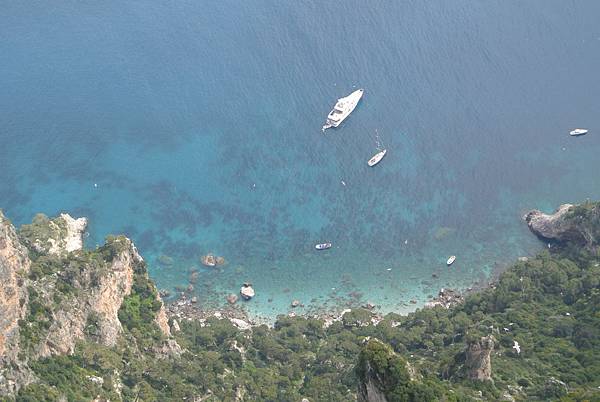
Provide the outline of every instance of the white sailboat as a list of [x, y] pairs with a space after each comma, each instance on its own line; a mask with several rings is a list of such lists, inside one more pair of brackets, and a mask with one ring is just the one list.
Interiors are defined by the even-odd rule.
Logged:
[[347, 96], [342, 98], [338, 99], [334, 107], [331, 111], [327, 117], [326, 123], [322, 126], [322, 131], [332, 127], [338, 127], [352, 112], [356, 107], [360, 99], [362, 98], [364, 91], [363, 89], [358, 89]]

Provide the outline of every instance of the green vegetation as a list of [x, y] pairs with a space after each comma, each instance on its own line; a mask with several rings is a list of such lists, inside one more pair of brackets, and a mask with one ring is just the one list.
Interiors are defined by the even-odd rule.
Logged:
[[[357, 309], [325, 329], [318, 319], [280, 317], [273, 328], [258, 326], [249, 331], [239, 331], [227, 320], [209, 319], [204, 322], [183, 320], [175, 337], [184, 352], [181, 357], [164, 355], [157, 351], [164, 342], [152, 321], [161, 305], [157, 302], [155, 286], [146, 278], [143, 262], [137, 263], [132, 294], [125, 299], [118, 314], [125, 332], [117, 346], [109, 348], [87, 341], [79, 344], [73, 356], [48, 358], [34, 363], [32, 368], [41, 381], [21, 390], [18, 400], [56, 400], [56, 395], [64, 395], [69, 400], [89, 400], [92, 395], [114, 400], [158, 401], [203, 398], [207, 401], [233, 401], [238, 395], [244, 400], [279, 401], [346, 401], [355, 399], [360, 379], [375, 378], [389, 401], [450, 401], [515, 399], [522, 400], [600, 401], [600, 259], [589, 249], [566, 244], [556, 252], [543, 252], [536, 258], [515, 264], [500, 277], [494, 287], [468, 296], [464, 303], [448, 310], [439, 307], [421, 310], [407, 316], [389, 314], [377, 326], [370, 324], [371, 312]], [[464, 375], [465, 350], [467, 344], [490, 334], [496, 339], [492, 356], [492, 381], [472, 381]], [[22, 336], [36, 340], [37, 325], [43, 325], [48, 316], [44, 303], [36, 303], [36, 293], [30, 291], [29, 315]], [[94, 261], [94, 255], [82, 255], [80, 260], [68, 259], [60, 267], [38, 258], [35, 277], [72, 270], [84, 261]], [[114, 238], [97, 251], [103, 261], [120, 253], [123, 241]], [[590, 217], [592, 234], [600, 227], [600, 222], [594, 220], [596, 205], [573, 210], [574, 216]], [[95, 317], [88, 317], [86, 333], [93, 340], [96, 329]], [[521, 346], [520, 354], [513, 348], [515, 340]], [[103, 379], [94, 382], [91, 377]]]

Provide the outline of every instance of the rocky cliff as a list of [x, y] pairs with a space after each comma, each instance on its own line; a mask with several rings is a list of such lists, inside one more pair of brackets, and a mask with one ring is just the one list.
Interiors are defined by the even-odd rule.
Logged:
[[600, 234], [598, 228], [600, 225], [600, 207], [599, 203], [593, 203], [589, 202], [578, 205], [566, 204], [561, 205], [553, 214], [545, 214], [538, 210], [531, 211], [524, 217], [531, 231], [539, 237], [546, 240], [550, 240], [565, 245], [570, 244], [578, 247], [582, 247], [590, 251], [596, 251], [600, 241]]
[[174, 348], [163, 304], [153, 283], [148, 279], [145, 263], [130, 240], [122, 236], [108, 238], [104, 245], [93, 251], [83, 249], [83, 236], [87, 222], [84, 218], [74, 219], [65, 213], [53, 219], [38, 214], [30, 225], [24, 225], [18, 232], [6, 218], [0, 214], [0, 345], [0, 395], [13, 392], [23, 385], [34, 380], [27, 368], [27, 363], [43, 357], [73, 353], [78, 342], [85, 339], [107, 346], [114, 346], [123, 332], [123, 324], [120, 319], [123, 306], [128, 299], [135, 296], [136, 303], [146, 301], [147, 308], [145, 317], [164, 339], [170, 350]]
[[490, 334], [478, 340], [469, 343], [465, 353], [465, 369], [467, 378], [474, 380], [485, 381], [490, 380], [492, 373], [491, 354], [494, 348], [494, 339]]
[[25, 317], [27, 310], [28, 293], [25, 284], [24, 278], [29, 272], [31, 263], [28, 257], [27, 249], [21, 245], [13, 226], [0, 211], [0, 341], [0, 395], [13, 392], [19, 383], [30, 381], [30, 376], [18, 358], [19, 346], [19, 321]]

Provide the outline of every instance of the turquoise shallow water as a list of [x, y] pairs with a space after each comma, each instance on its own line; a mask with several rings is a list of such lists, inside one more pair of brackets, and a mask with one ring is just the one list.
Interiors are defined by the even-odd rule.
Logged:
[[[335, 3], [311, 2], [105, 2], [93, 5], [67, 1], [51, 6], [41, 2], [7, 4], [0, 18], [0, 205], [16, 224], [28, 222], [37, 211], [52, 215], [65, 211], [90, 218], [88, 246], [92, 247], [110, 233], [125, 233], [136, 241], [161, 289], [187, 285], [190, 270], [200, 269], [196, 290], [202, 305], [218, 306], [245, 281], [253, 282], [258, 297], [245, 305], [252, 313], [270, 316], [286, 312], [292, 298], [311, 306], [345, 306], [348, 301], [372, 301], [384, 311], [412, 309], [443, 286], [467, 287], [522, 255], [535, 253], [540, 247], [520, 219], [529, 208], [554, 209], [559, 203], [600, 197], [598, 104], [600, 100], [600, 4], [594, 1], [468, 2], [349, 2], [340, 10]], [[323, 135], [319, 130], [335, 99], [357, 87], [366, 88], [365, 98], [341, 128]], [[225, 257], [229, 263], [220, 271], [200, 267], [199, 256], [210, 251]], [[365, 163], [376, 150], [376, 131], [389, 153], [380, 165], [370, 170]], [[591, 129], [589, 136], [569, 139], [568, 130], [578, 125]], [[331, 251], [316, 253], [314, 243], [327, 240], [335, 245]], [[163, 254], [175, 258], [174, 266], [162, 267], [157, 260]], [[451, 253], [459, 257], [451, 270], [444, 263]]]

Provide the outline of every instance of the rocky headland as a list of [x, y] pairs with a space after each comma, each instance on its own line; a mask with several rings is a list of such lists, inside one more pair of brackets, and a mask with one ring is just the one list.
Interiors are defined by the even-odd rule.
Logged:
[[[402, 400], [552, 400], [572, 394], [594, 400], [593, 373], [600, 371], [600, 325], [597, 321], [599, 270], [600, 204], [563, 205], [552, 215], [533, 210], [525, 217], [530, 230], [552, 246], [535, 257], [522, 258], [489, 286], [462, 293], [445, 287], [425, 307], [407, 315], [377, 313], [377, 306], [355, 294], [334, 313], [305, 306], [300, 299], [291, 298], [288, 315], [281, 315], [272, 326], [248, 316], [244, 307], [256, 296], [251, 283], [244, 283], [239, 294], [224, 294], [222, 309], [205, 309], [193, 294], [193, 282], [165, 306], [133, 242], [122, 236], [109, 236], [103, 245], [88, 251], [83, 246], [87, 220], [63, 214], [53, 219], [40, 214], [29, 224], [16, 229], [0, 212], [0, 400], [198, 400], [383, 401]], [[168, 267], [172, 261], [163, 257], [158, 263]]]

